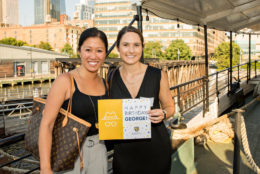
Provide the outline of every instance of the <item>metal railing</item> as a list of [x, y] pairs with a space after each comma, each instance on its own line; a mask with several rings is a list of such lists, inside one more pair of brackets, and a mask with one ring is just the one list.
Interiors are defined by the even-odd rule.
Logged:
[[[232, 67], [232, 77], [235, 81], [234, 80], [231, 86], [230, 81], [230, 67], [223, 70], [210, 74], [208, 77], [204, 76], [200, 78], [195, 79], [191, 81], [174, 86], [170, 88], [172, 95], [176, 105], [180, 108], [180, 113], [183, 114], [195, 107], [202, 104], [204, 114], [207, 111], [209, 106], [206, 105], [206, 100], [209, 100], [214, 97], [219, 97], [226, 93], [230, 94], [234, 93], [236, 89], [240, 86], [240, 83], [244, 82], [248, 83], [251, 78], [256, 77], [260, 72], [260, 62], [256, 60], [252, 64], [246, 63], [238, 65]], [[206, 83], [208, 83], [209, 89], [209, 95], [208, 93], [209, 98], [207, 98], [206, 89]], [[249, 75], [249, 69], [254, 69], [254, 73]]]
[[[175, 86], [170, 88], [173, 95], [173, 98], [178, 106], [180, 107], [180, 111], [182, 114], [190, 110], [200, 104], [204, 105], [203, 106], [203, 111], [206, 112], [208, 106], [206, 106], [206, 100], [212, 97], [219, 97], [227, 92], [232, 94], [233, 90], [236, 90], [235, 85], [231, 86], [229, 77], [230, 69], [228, 68], [211, 74], [207, 77], [203, 77], [181, 84]], [[246, 63], [238, 65], [232, 67], [233, 73], [232, 71], [233, 77], [236, 81], [235, 83], [248, 82], [252, 77], [256, 77], [259, 73], [260, 67], [260, 62], [256, 61], [250, 64]], [[13, 163], [18, 162], [31, 155], [26, 154], [26, 155], [18, 159], [7, 163], [1, 164], [0, 168]], [[0, 147], [13, 140], [18, 138], [16, 137], [12, 137], [7, 139], [0, 139]], [[208, 83], [209, 89], [209, 95], [208, 93], [209, 98], [206, 98], [206, 83]], [[253, 67], [255, 71], [254, 76], [249, 74], [249, 69], [253, 69]], [[26, 171], [29, 173], [39, 169], [39, 167]], [[111, 160], [112, 156], [110, 151], [107, 155]], [[18, 136], [24, 137], [24, 133]], [[111, 169], [109, 169], [109, 170], [111, 173]]]

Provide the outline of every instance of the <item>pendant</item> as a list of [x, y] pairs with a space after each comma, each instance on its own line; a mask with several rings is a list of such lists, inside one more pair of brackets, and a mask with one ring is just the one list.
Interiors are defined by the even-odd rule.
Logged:
[[98, 123], [95, 123], [95, 127], [98, 129], [99, 128]]

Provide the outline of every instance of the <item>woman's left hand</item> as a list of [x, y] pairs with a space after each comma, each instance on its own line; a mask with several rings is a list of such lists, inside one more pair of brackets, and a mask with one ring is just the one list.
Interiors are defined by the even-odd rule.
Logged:
[[159, 123], [163, 121], [164, 119], [164, 114], [162, 110], [163, 109], [155, 109], [148, 111], [149, 116], [150, 114], [150, 119], [152, 123]]

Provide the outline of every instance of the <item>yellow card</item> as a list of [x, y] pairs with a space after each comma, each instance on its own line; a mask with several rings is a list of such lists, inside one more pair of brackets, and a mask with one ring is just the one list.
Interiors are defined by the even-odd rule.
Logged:
[[143, 99], [110, 99], [98, 100], [98, 110], [99, 132], [99, 139], [102, 140], [125, 139], [134, 139], [147, 138], [151, 138], [151, 123], [149, 117], [147, 113], [150, 108], [150, 100], [148, 97]]

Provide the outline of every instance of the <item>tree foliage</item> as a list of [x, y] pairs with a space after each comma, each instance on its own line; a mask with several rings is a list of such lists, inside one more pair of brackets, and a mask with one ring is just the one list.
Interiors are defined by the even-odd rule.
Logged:
[[14, 38], [11, 37], [7, 38], [0, 40], [0, 43], [3, 44], [11, 45], [16, 46], [21, 46], [28, 45], [25, 41], [17, 40]]
[[[230, 43], [228, 42], [224, 42], [220, 44], [219, 44], [217, 48], [215, 49], [214, 58], [213, 56], [212, 60], [216, 61], [216, 65], [218, 68], [219, 69], [224, 69], [230, 67]], [[242, 53], [242, 50], [239, 45], [233, 42], [232, 45], [233, 49], [233, 53], [232, 64], [233, 66], [239, 64], [240, 56], [240, 50]]]
[[162, 59], [163, 58], [162, 47], [161, 43], [159, 41], [155, 42], [149, 41], [151, 42], [147, 42], [145, 45], [143, 53], [144, 54], [144, 58], [158, 58]]
[[39, 45], [36, 47], [43, 49], [51, 51], [53, 51], [53, 49], [49, 43], [47, 42], [45, 42], [41, 41]]
[[62, 49], [61, 48], [61, 52], [67, 54], [71, 57], [74, 57], [75, 55], [71, 46], [69, 43], [66, 43]]
[[179, 60], [190, 60], [190, 59], [192, 55], [191, 49], [189, 47], [183, 40], [177, 39], [179, 40], [173, 40], [171, 43], [165, 51], [165, 59], [172, 60], [178, 60], [178, 48], [179, 50]]
[[107, 56], [110, 58], [119, 58], [119, 55], [118, 54], [114, 52], [109, 52], [111, 53]]

